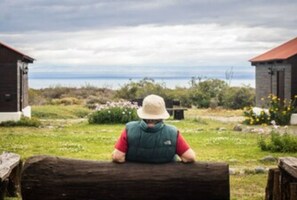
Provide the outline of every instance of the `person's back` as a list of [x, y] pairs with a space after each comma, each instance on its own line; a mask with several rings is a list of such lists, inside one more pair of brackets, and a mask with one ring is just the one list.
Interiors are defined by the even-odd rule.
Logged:
[[169, 113], [166, 111], [164, 99], [156, 95], [148, 95], [143, 102], [143, 107], [137, 110], [137, 114], [143, 120], [127, 123], [127, 124], [115, 146], [112, 158], [114, 162], [122, 162], [129, 161], [136, 162], [159, 163], [165, 163], [174, 161], [175, 155], [177, 154], [183, 162], [191, 162], [195, 161], [195, 154], [175, 127], [164, 124], [163, 119], [169, 118]]
[[153, 128], [148, 127], [145, 121], [141, 120], [136, 122], [131, 122], [126, 125], [128, 144], [130, 145], [126, 154], [126, 160], [129, 161], [145, 162], [156, 163], [164, 163], [168, 162], [173, 161], [176, 153], [176, 145], [178, 132], [176, 128], [171, 126], [166, 125], [161, 121], [156, 124]]

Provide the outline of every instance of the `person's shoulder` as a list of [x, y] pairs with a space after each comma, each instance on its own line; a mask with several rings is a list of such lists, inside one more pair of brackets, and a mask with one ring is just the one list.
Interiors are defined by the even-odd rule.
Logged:
[[126, 127], [129, 127], [134, 126], [140, 123], [138, 122], [140, 121], [131, 121], [127, 123], [126, 122]]
[[167, 124], [165, 124], [165, 126], [168, 130], [173, 132], [177, 132], [178, 130], [175, 126]]

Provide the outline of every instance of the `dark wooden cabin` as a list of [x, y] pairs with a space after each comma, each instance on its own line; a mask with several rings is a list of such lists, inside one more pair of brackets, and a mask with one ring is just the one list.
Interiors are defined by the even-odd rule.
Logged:
[[0, 121], [11, 120], [18, 120], [23, 113], [26, 117], [31, 115], [31, 110], [28, 103], [28, 64], [33, 63], [34, 59], [30, 57], [7, 45], [0, 42]]
[[276, 95], [281, 99], [293, 99], [296, 94], [297, 96], [297, 37], [265, 53], [251, 59], [250, 61], [252, 65], [256, 67], [256, 106], [260, 106], [264, 105], [265, 101], [262, 101], [261, 98], [266, 98], [270, 94]]

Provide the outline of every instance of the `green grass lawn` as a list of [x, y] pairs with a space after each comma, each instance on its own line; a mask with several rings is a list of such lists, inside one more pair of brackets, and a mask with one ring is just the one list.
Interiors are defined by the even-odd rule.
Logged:
[[[297, 156], [297, 153], [291, 154], [263, 152], [258, 148], [257, 143], [259, 135], [255, 133], [236, 132], [232, 130], [234, 123], [225, 123], [213, 120], [202, 119], [198, 118], [202, 111], [195, 111], [191, 110], [186, 113], [186, 120], [179, 121], [167, 120], [166, 123], [177, 126], [197, 155], [197, 160], [201, 161], [222, 162], [228, 162], [229, 166], [239, 172], [234, 175], [230, 175], [231, 193], [231, 198], [241, 200], [264, 199], [264, 195], [267, 177], [267, 173], [262, 174], [248, 173], [239, 173], [242, 171], [250, 171], [259, 166], [267, 168], [276, 167], [276, 163], [263, 163], [258, 160], [267, 155], [272, 155], [276, 157], [289, 156]], [[71, 116], [67, 119], [46, 119], [42, 120], [43, 126], [39, 128], [23, 127], [9, 127], [11, 128], [0, 127], [0, 152], [4, 151], [8, 151], [20, 154], [23, 160], [34, 155], [45, 155], [59, 156], [71, 158], [110, 161], [114, 145], [124, 126], [120, 124], [110, 125], [89, 125], [86, 120], [78, 120]], [[61, 107], [55, 112], [64, 112], [65, 107]], [[233, 112], [229, 111], [234, 115], [239, 115], [238, 111]], [[226, 112], [222, 111], [222, 115], [226, 115]], [[225, 128], [220, 132], [218, 128]], [[33, 106], [33, 114], [35, 108]], [[73, 106], [72, 109], [77, 109]]]

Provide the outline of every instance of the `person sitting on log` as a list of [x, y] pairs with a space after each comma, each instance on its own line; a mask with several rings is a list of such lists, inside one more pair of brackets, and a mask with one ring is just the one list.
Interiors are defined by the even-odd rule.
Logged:
[[179, 156], [182, 162], [195, 162], [195, 154], [176, 127], [164, 123], [163, 120], [169, 118], [170, 116], [166, 109], [164, 100], [162, 97], [155, 95], [150, 95], [143, 99], [143, 106], [137, 110], [137, 114], [141, 120], [127, 123], [118, 140], [115, 145], [115, 149], [112, 155], [112, 160], [118, 163], [122, 163], [126, 161], [134, 162], [157, 163], [166, 163], [174, 161], [177, 155]]

